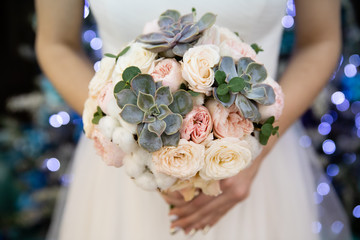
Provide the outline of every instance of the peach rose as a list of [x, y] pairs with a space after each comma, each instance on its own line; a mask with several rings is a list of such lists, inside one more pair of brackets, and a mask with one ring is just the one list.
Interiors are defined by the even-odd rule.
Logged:
[[[109, 115], [108, 106], [109, 104], [112, 100], [112, 98], [116, 98], [114, 96], [113, 90], [114, 92], [114, 84], [111, 82], [110, 82], [106, 84], [100, 92], [97, 98], [97, 103], [98, 105], [105, 114]], [[119, 110], [120, 112], [120, 107]]]
[[101, 133], [97, 127], [96, 126], [94, 130], [92, 133], [91, 137], [94, 141], [94, 146], [98, 155], [99, 155], [103, 158], [102, 159], [108, 166], [121, 167], [123, 164], [122, 160], [125, 155], [117, 145], [111, 142], [111, 140], [107, 138]]
[[156, 65], [154, 69], [151, 74], [155, 81], [156, 82], [162, 81], [163, 86], [169, 86], [171, 91], [173, 92], [177, 91], [180, 87], [180, 85], [185, 81], [182, 77], [181, 69], [181, 65], [174, 59], [164, 59], [159, 62]]
[[231, 31], [227, 28], [216, 26], [218, 25], [213, 25], [212, 27], [204, 31], [203, 35], [202, 36], [198, 41], [196, 45], [213, 44], [219, 47], [222, 42], [226, 40], [239, 40], [239, 38], [235, 33]]
[[214, 45], [200, 45], [189, 49], [183, 56], [182, 71], [182, 75], [185, 80], [189, 83], [189, 88], [194, 91], [208, 95], [211, 95], [212, 90], [212, 86], [214, 82], [214, 72], [213, 67], [220, 61], [219, 48]]
[[113, 58], [103, 57], [100, 63], [100, 67], [99, 71], [95, 73], [94, 77], [91, 80], [89, 84], [89, 96], [93, 98], [97, 98], [100, 93], [106, 84], [107, 85], [110, 81], [111, 83], [111, 78], [114, 68], [115, 64], [115, 60]]
[[190, 139], [194, 142], [198, 144], [202, 142], [207, 138], [210, 133], [212, 129], [212, 120], [209, 112], [207, 108], [203, 106], [196, 106], [194, 109], [187, 114], [183, 121], [182, 127], [180, 131], [181, 137], [182, 138], [187, 140], [191, 140]]
[[270, 77], [269, 77], [263, 82], [262, 83], [270, 85], [274, 90], [275, 94], [275, 103], [271, 105], [267, 106], [261, 105], [259, 103], [258, 108], [261, 115], [261, 121], [266, 121], [269, 117], [274, 116], [275, 120], [279, 120], [280, 117], [282, 113], [282, 111], [284, 107], [284, 94], [282, 90], [280, 85], [274, 80]]
[[251, 46], [246, 43], [243, 42], [239, 39], [234, 39], [236, 40], [231, 39], [227, 39], [220, 44], [220, 55], [223, 56], [229, 56], [233, 58], [236, 61], [243, 57], [249, 57], [254, 60], [256, 59], [256, 53]]
[[182, 179], [187, 179], [194, 176], [204, 165], [204, 159], [205, 147], [200, 144], [195, 144], [194, 142], [188, 141], [184, 139], [180, 139], [179, 143], [177, 147], [170, 146], [161, 148], [159, 151], [154, 152], [152, 160], [154, 164], [156, 171], [175, 177]]
[[208, 180], [219, 180], [231, 177], [235, 175], [245, 168], [251, 163], [252, 157], [249, 145], [246, 141], [237, 138], [229, 137], [227, 138], [218, 139], [209, 143], [208, 147], [205, 152], [205, 165], [200, 171], [200, 175], [203, 179]]
[[241, 113], [239, 109], [234, 105], [228, 108], [224, 107], [221, 103], [215, 100], [209, 100], [205, 104], [209, 111], [213, 120], [213, 132], [215, 136], [219, 138], [230, 137], [242, 138], [244, 135], [248, 135], [252, 133], [254, 129], [253, 124], [250, 120], [244, 118]]

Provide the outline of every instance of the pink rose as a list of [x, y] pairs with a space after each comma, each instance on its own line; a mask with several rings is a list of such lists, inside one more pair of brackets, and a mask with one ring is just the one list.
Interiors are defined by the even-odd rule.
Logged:
[[122, 160], [125, 155], [125, 153], [121, 151], [121, 149], [109, 139], [104, 136], [99, 130], [97, 126], [92, 133], [91, 137], [94, 141], [94, 146], [98, 155], [99, 155], [103, 158], [102, 159], [108, 166], [121, 167], [123, 164]]
[[215, 100], [210, 100], [205, 104], [209, 111], [213, 120], [213, 132], [215, 136], [219, 138], [232, 137], [241, 138], [245, 135], [248, 135], [252, 133], [254, 129], [253, 125], [251, 121], [243, 117], [239, 109], [234, 105], [229, 108], [224, 107], [222, 104]]
[[146, 23], [143, 29], [143, 34], [147, 34], [155, 32], [160, 32], [160, 28], [158, 24], [158, 19], [154, 19], [153, 21], [149, 22]]
[[108, 113], [107, 109], [108, 105], [111, 100], [111, 98], [114, 98], [113, 90], [114, 88], [114, 84], [110, 82], [111, 83], [106, 84], [100, 92], [100, 93], [97, 98], [97, 102], [99, 106], [104, 113], [108, 115]]
[[157, 63], [156, 67], [154, 69], [151, 74], [155, 81], [156, 82], [162, 81], [163, 86], [169, 86], [171, 91], [174, 92], [180, 88], [180, 85], [185, 81], [182, 77], [181, 69], [181, 65], [174, 59], [164, 59]]
[[274, 116], [275, 120], [279, 120], [280, 116], [281, 116], [284, 105], [284, 94], [282, 91], [281, 87], [276, 81], [269, 77], [262, 83], [270, 85], [274, 90], [275, 94], [275, 103], [271, 105], [267, 106], [261, 105], [259, 104], [258, 108], [261, 115], [261, 119], [262, 121], [266, 121], [269, 117]]
[[239, 39], [228, 39], [223, 41], [220, 45], [220, 55], [223, 56], [229, 56], [233, 58], [236, 61], [243, 57], [249, 57], [254, 60], [256, 59], [256, 53], [251, 46], [246, 43], [243, 42]]
[[192, 111], [187, 114], [183, 121], [183, 124], [181, 130], [180, 129], [181, 138], [188, 140], [190, 140], [190, 139], [194, 142], [198, 144], [202, 142], [207, 138], [210, 133], [212, 129], [212, 120], [209, 112], [206, 107], [202, 106], [196, 106]]

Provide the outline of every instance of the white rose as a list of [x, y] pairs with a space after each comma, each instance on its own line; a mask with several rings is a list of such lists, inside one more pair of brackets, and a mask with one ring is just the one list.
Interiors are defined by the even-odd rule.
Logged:
[[246, 141], [231, 137], [219, 139], [211, 142], [206, 150], [205, 155], [205, 164], [204, 168], [200, 170], [200, 175], [203, 179], [208, 180], [219, 180], [231, 177], [235, 175], [248, 166], [251, 162], [252, 158], [250, 149], [249, 145]]
[[91, 137], [92, 133], [94, 130], [94, 125], [92, 122], [93, 116], [96, 111], [97, 113], [97, 104], [96, 100], [92, 98], [88, 98], [85, 102], [82, 116], [83, 124], [83, 128], [85, 132], [85, 135], [89, 138]]
[[155, 62], [154, 62], [157, 55], [157, 53], [154, 53], [145, 49], [144, 47], [145, 45], [141, 43], [135, 42], [130, 45], [130, 48], [127, 53], [119, 58], [116, 64], [113, 74], [113, 81], [116, 83], [122, 80], [122, 74], [124, 70], [128, 67], [132, 66], [136, 66], [140, 69], [142, 73], [146, 74], [152, 72], [153, 68], [154, 68]]
[[106, 85], [110, 82], [111, 82], [111, 76], [112, 76], [115, 64], [115, 60], [113, 58], [103, 57], [100, 63], [100, 68], [98, 72], [97, 71], [89, 84], [89, 95], [94, 98], [97, 98], [100, 93], [100, 92], [104, 87]]
[[200, 45], [189, 49], [183, 56], [182, 71], [182, 75], [185, 80], [189, 83], [189, 88], [194, 91], [198, 92], [203, 93], [209, 96], [212, 92], [212, 86], [214, 82], [214, 74], [213, 67], [220, 62], [219, 48], [214, 45]]
[[138, 147], [138, 145], [134, 138], [132, 133], [123, 127], [116, 127], [114, 131], [112, 133], [112, 138], [113, 142], [119, 146], [125, 153], [130, 153], [136, 151]]
[[258, 157], [261, 152], [263, 147], [262, 146], [257, 138], [252, 136], [253, 135], [245, 135], [243, 139], [242, 140], [246, 141], [249, 145], [249, 149], [251, 153], [252, 157], [252, 161], [253, 160], [257, 157]]
[[162, 173], [166, 174], [170, 176], [182, 179], [187, 179], [194, 176], [204, 165], [204, 159], [205, 147], [200, 144], [195, 144], [194, 142], [188, 141], [181, 139], [177, 147], [170, 146], [168, 147], [164, 147], [157, 151], [153, 153], [152, 161], [153, 161], [156, 171]]
[[104, 135], [106, 137], [109, 139], [111, 139], [113, 134], [114, 129], [121, 125], [120, 124], [115, 118], [114, 118], [110, 116], [105, 116], [101, 118], [98, 124], [99, 129]]

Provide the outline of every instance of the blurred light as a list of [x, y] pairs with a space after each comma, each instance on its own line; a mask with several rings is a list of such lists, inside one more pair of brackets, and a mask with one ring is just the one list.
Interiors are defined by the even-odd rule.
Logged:
[[54, 115], [51, 115], [49, 119], [49, 123], [52, 127], [57, 128], [59, 128], [63, 123], [63, 121], [61, 117], [57, 114], [52, 114]]
[[350, 104], [348, 100], [346, 99], [340, 104], [336, 105], [336, 107], [339, 111], [343, 112], [348, 110], [350, 106]]
[[329, 155], [335, 152], [336, 148], [336, 146], [334, 142], [335, 141], [333, 141], [329, 139], [328, 139], [323, 142], [322, 147], [324, 153]]
[[294, 2], [290, 0], [290, 1], [287, 2], [287, 6], [286, 13], [291, 16], [293, 17], [296, 16], [296, 10]]
[[355, 65], [351, 64], [347, 64], [344, 68], [344, 72], [347, 77], [350, 78], [354, 77], [357, 73], [357, 70]]
[[324, 183], [320, 183], [317, 188], [317, 190], [318, 194], [323, 196], [327, 195], [330, 191], [330, 188], [328, 184], [323, 182]]
[[331, 229], [333, 233], [338, 234], [343, 230], [344, 224], [340, 221], [336, 221], [331, 225]]
[[326, 122], [323, 122], [319, 124], [318, 128], [318, 132], [322, 135], [328, 135], [331, 131], [331, 126], [330, 124]]
[[329, 164], [326, 170], [326, 171], [328, 175], [329, 176], [333, 177], [338, 175], [339, 171], [339, 169], [338, 165], [334, 164]]
[[96, 37], [96, 35], [95, 31], [91, 30], [86, 30], [88, 31], [85, 31], [83, 35], [83, 39], [87, 42], [92, 42], [90, 41]]
[[315, 204], [321, 204], [323, 200], [323, 196], [319, 194], [316, 192], [314, 192], [314, 200]]
[[357, 67], [359, 67], [360, 65], [360, 56], [358, 54], [354, 54], [350, 56], [349, 60], [350, 64], [352, 64]]
[[90, 41], [90, 45], [93, 50], [100, 50], [102, 47], [102, 40], [99, 38], [94, 38]]
[[343, 92], [337, 91], [338, 92], [334, 92], [331, 97], [331, 99], [332, 103], [337, 105], [343, 103], [344, 99], [345, 101], [345, 96]]
[[344, 162], [347, 164], [351, 164], [355, 162], [357, 157], [356, 158], [356, 154], [354, 153], [345, 153], [343, 156]]
[[62, 120], [62, 125], [67, 125], [70, 121], [70, 117], [68, 113], [63, 111], [62, 111], [58, 113], [58, 116], [60, 116]]
[[85, 5], [84, 8], [84, 13], [83, 17], [85, 20], [86, 16], [87, 18], [88, 16], [90, 12], [90, 11], [89, 7]]
[[357, 205], [353, 210], [353, 216], [356, 218], [360, 218], [360, 205]]
[[312, 142], [311, 138], [309, 136], [305, 135], [304, 135], [300, 137], [299, 142], [300, 146], [305, 147], [303, 148], [307, 148], [311, 146]]
[[89, 7], [90, 5], [88, 1], [89, 0], [85, 0], [85, 6]]
[[338, 113], [336, 111], [332, 110], [330, 110], [329, 113], [333, 118], [333, 121], [336, 121], [338, 117]]
[[47, 160], [46, 165], [48, 169], [49, 170], [53, 172], [58, 171], [60, 168], [60, 163], [58, 159], [55, 158], [51, 158]]
[[320, 222], [316, 221], [317, 222], [313, 222], [312, 225], [312, 229], [313, 233], [317, 234], [320, 233], [322, 228], [322, 224]]
[[294, 24], [294, 18], [291, 16], [287, 15], [282, 18], [282, 23], [283, 27], [287, 28], [291, 28]]
[[360, 128], [358, 128], [357, 131], [357, 137], [360, 138]]
[[353, 114], [357, 114], [360, 113], [360, 101], [356, 101], [352, 103], [351, 106], [351, 110]]
[[71, 182], [72, 178], [71, 179], [71, 175], [67, 174], [65, 174], [61, 176], [60, 180], [62, 185], [64, 186], [68, 186]]
[[333, 117], [329, 114], [324, 114], [321, 118], [321, 122], [325, 122], [329, 124], [332, 124], [334, 121]]
[[97, 73], [100, 69], [100, 61], [96, 61], [98, 62], [95, 62], [94, 67], [94, 69]]

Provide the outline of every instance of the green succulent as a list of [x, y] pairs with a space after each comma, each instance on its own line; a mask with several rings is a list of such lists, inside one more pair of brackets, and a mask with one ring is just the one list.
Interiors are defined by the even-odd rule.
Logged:
[[245, 118], [249, 119], [254, 122], [259, 122], [261, 117], [257, 107], [256, 103], [264, 105], [272, 105], [275, 101], [275, 94], [273, 88], [269, 85], [261, 83], [267, 78], [267, 73], [265, 67], [261, 64], [255, 62], [250, 58], [246, 57], [240, 58], [236, 64], [231, 57], [223, 57], [220, 62], [220, 63], [215, 72], [215, 78], [217, 86], [214, 88], [213, 95], [219, 101], [226, 107], [230, 107], [234, 102]]
[[147, 34], [140, 35], [136, 40], [146, 44], [146, 49], [160, 54], [165, 57], [183, 56], [184, 53], [195, 44], [200, 37], [202, 32], [209, 28], [215, 23], [216, 17], [213, 13], [205, 13], [197, 23], [194, 19], [195, 15], [195, 11], [189, 14], [182, 16], [177, 10], [168, 10], [161, 14], [158, 23], [161, 31]]
[[114, 89], [114, 94], [118, 105], [122, 110], [120, 114], [123, 120], [129, 123], [137, 124], [137, 132], [138, 142], [140, 146], [150, 152], [158, 151], [163, 146], [177, 146], [180, 136], [179, 132], [182, 122], [182, 117], [192, 110], [193, 106], [191, 95], [187, 92], [183, 90], [179, 90], [172, 94], [168, 86], [162, 86], [161, 83], [155, 83], [151, 75], [141, 73], [140, 69], [132, 66], [124, 70], [122, 77], [123, 81], [118, 82]]

